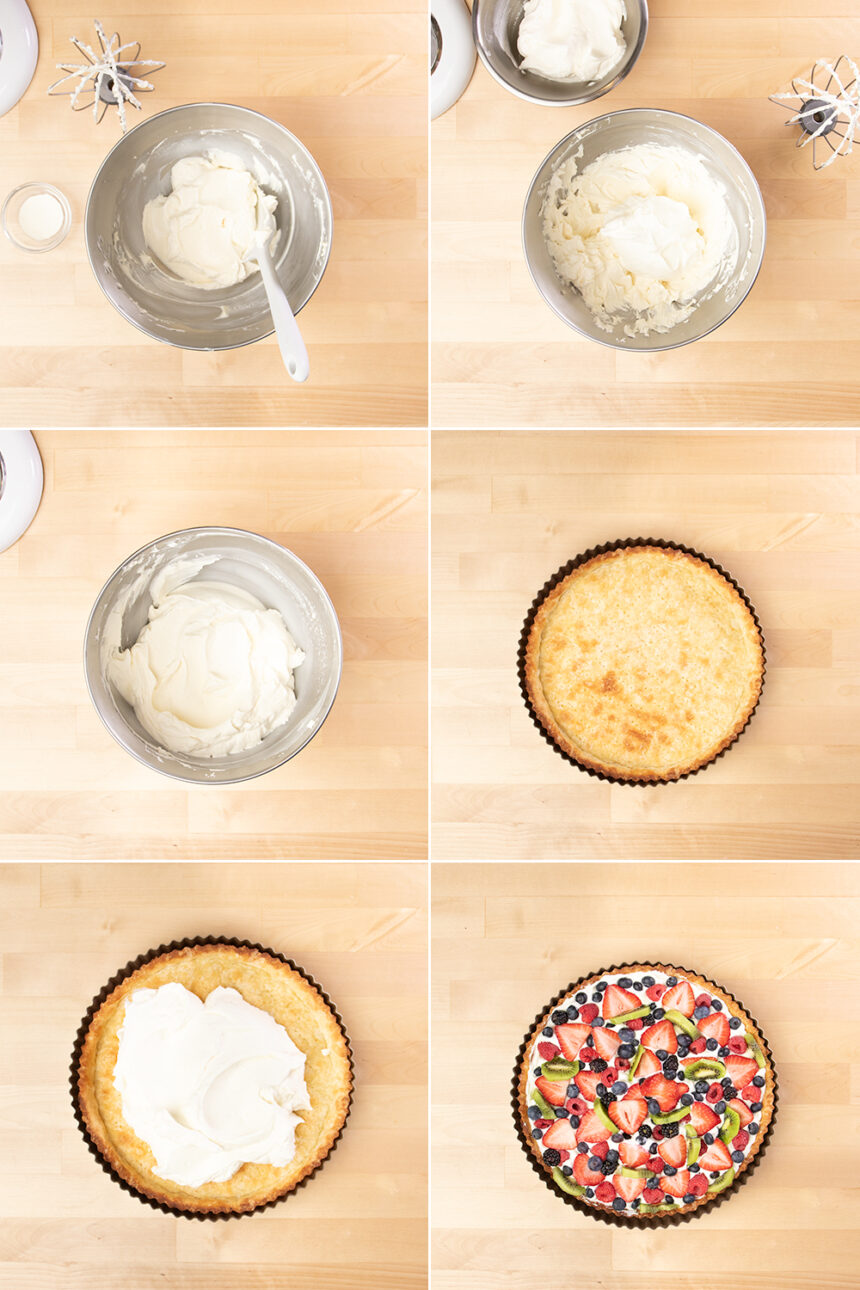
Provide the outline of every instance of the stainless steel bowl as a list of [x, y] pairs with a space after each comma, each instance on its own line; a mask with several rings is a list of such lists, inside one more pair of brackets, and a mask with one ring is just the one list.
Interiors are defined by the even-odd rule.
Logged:
[[[187, 782], [225, 784], [241, 782], [273, 770], [299, 753], [320, 729], [334, 702], [342, 670], [342, 641], [338, 620], [329, 596], [315, 574], [295, 554], [258, 534], [230, 528], [203, 527], [188, 529], [159, 538], [128, 557], [111, 576], [97, 597], [86, 628], [84, 651], [86, 681], [95, 709], [112, 736], [137, 760], [159, 772]], [[288, 722], [252, 749], [242, 753], [211, 759], [175, 754], [156, 745], [131, 708], [110, 683], [106, 676], [105, 635], [111, 615], [121, 614], [121, 647], [133, 645], [146, 621], [151, 603], [149, 589], [153, 576], [173, 560], [200, 555], [218, 556], [217, 577], [251, 592], [267, 606], [277, 609], [306, 658], [295, 671], [296, 703]]]
[[[550, 307], [565, 323], [591, 339], [614, 348], [652, 352], [676, 348], [704, 337], [725, 322], [738, 308], [754, 285], [762, 264], [766, 239], [766, 214], [761, 192], [751, 169], [733, 145], [709, 127], [689, 117], [660, 109], [634, 109], [606, 114], [579, 127], [561, 140], [542, 162], [532, 182], [524, 205], [522, 233], [525, 258], [536, 286]], [[542, 231], [542, 209], [551, 175], [576, 153], [579, 171], [605, 153], [640, 144], [682, 145], [694, 153], [722, 186], [738, 234], [736, 255], [720, 285], [706, 291], [691, 316], [664, 334], [625, 336], [623, 320], [610, 333], [599, 327], [578, 291], [558, 276]]]
[[625, 0], [627, 14], [622, 30], [627, 48], [623, 62], [599, 81], [585, 83], [568, 80], [554, 80], [519, 69], [521, 60], [517, 50], [517, 38], [524, 7], [524, 0], [474, 0], [472, 11], [473, 33], [479, 56], [493, 77], [508, 90], [525, 100], [552, 106], [571, 106], [591, 101], [610, 91], [627, 76], [640, 55], [646, 38], [648, 23], [647, 0]]
[[199, 289], [173, 275], [150, 256], [143, 239], [142, 212], [150, 198], [171, 192], [170, 171], [177, 159], [214, 149], [236, 154], [267, 191], [279, 199], [275, 216], [280, 235], [273, 251], [276, 270], [295, 314], [307, 303], [323, 276], [331, 248], [333, 211], [321, 170], [302, 143], [280, 124], [248, 108], [216, 103], [201, 103], [172, 108], [148, 119], [120, 139], [102, 163], [90, 189], [85, 218], [86, 246], [94, 275], [110, 301], [124, 317], [152, 338], [194, 351], [228, 349], [254, 342], [272, 333], [273, 325], [260, 273], [253, 273], [243, 282], [227, 288]]

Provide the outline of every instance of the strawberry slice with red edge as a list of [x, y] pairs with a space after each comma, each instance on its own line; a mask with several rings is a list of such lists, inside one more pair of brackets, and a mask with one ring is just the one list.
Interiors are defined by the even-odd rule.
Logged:
[[618, 1152], [621, 1163], [628, 1168], [638, 1168], [648, 1163], [650, 1157], [647, 1148], [632, 1140], [624, 1140], [618, 1146]]
[[647, 1099], [653, 1098], [658, 1102], [661, 1112], [666, 1113], [674, 1109], [678, 1102], [684, 1090], [684, 1085], [668, 1080], [661, 1074], [655, 1074], [642, 1082], [640, 1086]]
[[591, 1032], [590, 1026], [578, 1023], [565, 1023], [556, 1027], [556, 1036], [564, 1056], [571, 1061], [577, 1060], [581, 1049], [586, 1042]]
[[612, 1063], [622, 1042], [618, 1034], [607, 1028], [595, 1028], [593, 1038], [593, 1045], [600, 1057]]
[[608, 1115], [620, 1129], [630, 1135], [634, 1134], [647, 1117], [647, 1104], [642, 1100], [634, 1099], [630, 1100], [626, 1099], [619, 1101], [613, 1101], [608, 1108]]
[[747, 1085], [758, 1072], [757, 1062], [751, 1058], [729, 1055], [725, 1059], [726, 1072], [735, 1088], [740, 1089]]
[[543, 1134], [542, 1145], [562, 1150], [575, 1150], [578, 1144], [573, 1126], [567, 1118], [562, 1117], [556, 1120]]
[[672, 1175], [661, 1174], [660, 1181], [660, 1188], [667, 1194], [677, 1198], [681, 1198], [688, 1193], [689, 1184], [691, 1176], [687, 1169], [683, 1169]]
[[566, 1099], [566, 1087], [565, 1082], [550, 1080], [542, 1076], [536, 1078], [535, 1085], [547, 1102], [554, 1106], [563, 1106]]
[[726, 1145], [721, 1139], [717, 1138], [698, 1158], [697, 1162], [703, 1170], [709, 1172], [724, 1171], [732, 1167], [731, 1155]]
[[720, 1047], [727, 1045], [730, 1037], [729, 1019], [723, 1012], [716, 1012], [697, 1020], [696, 1024], [701, 1034], [708, 1038], [716, 1040]]
[[597, 1096], [597, 1086], [604, 1082], [604, 1074], [593, 1071], [581, 1071], [574, 1077], [574, 1081], [579, 1089], [583, 1097], [589, 1104], [593, 1103]]
[[603, 1122], [592, 1109], [582, 1118], [576, 1132], [576, 1139], [577, 1143], [585, 1142], [590, 1143], [606, 1142], [612, 1135], [612, 1130], [603, 1123]]
[[690, 1019], [695, 1008], [695, 1001], [692, 989], [688, 981], [679, 981], [676, 985], [667, 990], [662, 999], [661, 1006], [666, 1010], [674, 1009]]
[[630, 991], [613, 984], [609, 984], [604, 994], [602, 1009], [602, 1015], [604, 1019], [609, 1019], [637, 1009], [641, 1006], [639, 998]]
[[578, 1154], [574, 1157], [573, 1176], [578, 1184], [585, 1187], [594, 1187], [603, 1182], [603, 1174], [588, 1167], [588, 1156], [584, 1154]]
[[669, 1054], [677, 1053], [677, 1037], [674, 1028], [670, 1022], [664, 1019], [649, 1027], [643, 1031], [640, 1037], [640, 1042], [649, 1049], [655, 1052], [662, 1049]]
[[659, 1154], [666, 1164], [677, 1167], [685, 1166], [687, 1159], [687, 1140], [684, 1134], [680, 1134], [672, 1138], [660, 1140], [658, 1148]]
[[741, 1128], [745, 1128], [754, 1119], [753, 1114], [747, 1105], [740, 1098], [736, 1098], [729, 1101], [728, 1105], [735, 1110], [739, 1118]]
[[642, 1055], [636, 1068], [635, 1077], [640, 1080], [643, 1080], [649, 1076], [662, 1073], [662, 1065], [660, 1061], [652, 1050], [646, 1048]]
[[720, 1123], [720, 1116], [709, 1106], [703, 1102], [695, 1102], [689, 1107], [690, 1117], [690, 1122], [695, 1131], [696, 1135], [700, 1137], [709, 1132]]
[[645, 1178], [632, 1177], [616, 1174], [614, 1177], [614, 1185], [619, 1195], [626, 1201], [632, 1201], [641, 1195], [645, 1188], [646, 1182]]

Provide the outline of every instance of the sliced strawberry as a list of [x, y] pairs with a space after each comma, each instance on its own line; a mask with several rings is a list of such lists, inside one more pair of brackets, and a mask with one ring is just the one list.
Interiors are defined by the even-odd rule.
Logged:
[[596, 1143], [608, 1140], [611, 1136], [612, 1132], [597, 1115], [594, 1111], [590, 1111], [587, 1115], [582, 1118], [576, 1132], [576, 1142]]
[[579, 1016], [581, 1021], [590, 1025], [599, 1014], [599, 1010], [596, 1004], [590, 1003], [582, 1006], [579, 1010]]
[[703, 1170], [708, 1172], [723, 1171], [732, 1167], [731, 1153], [721, 1139], [717, 1138], [698, 1158], [697, 1162]]
[[674, 1109], [677, 1104], [685, 1088], [682, 1084], [667, 1080], [662, 1074], [655, 1074], [643, 1081], [640, 1087], [647, 1098], [654, 1098], [658, 1103], [662, 1112], [668, 1112]]
[[646, 1099], [646, 1094], [643, 1092], [640, 1084], [634, 1084], [624, 1095], [623, 1100], [627, 1101], [634, 1100], [644, 1102]]
[[738, 1114], [741, 1127], [744, 1128], [754, 1119], [753, 1115], [748, 1106], [738, 1098], [731, 1100], [728, 1104]]
[[646, 996], [650, 1001], [658, 1002], [662, 997], [666, 991], [666, 985], [655, 984], [654, 986], [650, 987], [646, 990]]
[[634, 1076], [641, 1081], [651, 1075], [657, 1074], [662, 1072], [662, 1065], [660, 1061], [653, 1052], [646, 1048], [641, 1057]]
[[591, 1149], [591, 1154], [598, 1157], [602, 1161], [606, 1159], [609, 1151], [608, 1141], [604, 1140], [593, 1145]]
[[708, 1191], [708, 1180], [704, 1173], [699, 1172], [691, 1177], [688, 1186], [688, 1193], [692, 1194], [697, 1197], [703, 1196]]
[[728, 1045], [730, 1052], [735, 1055], [745, 1055], [747, 1048], [746, 1040], [742, 1037], [736, 1036], [729, 1039]]
[[[660, 1141], [658, 1151], [665, 1163], [677, 1167], [685, 1166], [687, 1159], [687, 1139], [682, 1133], [672, 1138]], [[546, 1134], [543, 1139], [546, 1140]]]
[[543, 1145], [559, 1149], [575, 1150], [577, 1145], [576, 1135], [569, 1119], [563, 1117], [556, 1120], [543, 1134]]
[[614, 1184], [617, 1191], [620, 1196], [627, 1201], [632, 1201], [638, 1197], [644, 1192], [646, 1180], [643, 1178], [625, 1176], [617, 1173], [614, 1177]]
[[670, 1022], [664, 1019], [644, 1030], [641, 1036], [641, 1043], [654, 1052], [661, 1049], [670, 1054], [677, 1052], [677, 1037], [674, 1028]]
[[701, 1034], [717, 1041], [718, 1045], [723, 1046], [727, 1044], [730, 1036], [729, 1020], [723, 1012], [716, 1012], [697, 1020], [696, 1024]]
[[613, 1101], [608, 1108], [608, 1114], [615, 1124], [626, 1133], [631, 1135], [635, 1133], [647, 1117], [647, 1106], [645, 1102], [637, 1099], [629, 1100], [625, 1099], [621, 1101]]
[[552, 1105], [557, 1106], [563, 1106], [566, 1099], [566, 1084], [562, 1081], [549, 1080], [542, 1076], [535, 1080], [536, 1086], [546, 1101]]
[[609, 1204], [616, 1198], [616, 1190], [612, 1183], [604, 1180], [595, 1190], [595, 1195], [597, 1199], [604, 1203]]
[[666, 1010], [673, 1009], [678, 1011], [688, 1018], [692, 1016], [695, 1006], [695, 1002], [691, 985], [686, 981], [682, 980], [666, 992], [662, 999], [661, 1006]]
[[606, 1027], [594, 1029], [593, 1045], [601, 1057], [609, 1062], [613, 1061], [622, 1042], [618, 1034]]
[[639, 998], [630, 991], [613, 984], [609, 984], [605, 992], [602, 1007], [602, 1015], [604, 1019], [610, 1019], [641, 1007]]
[[758, 1072], [758, 1066], [755, 1059], [731, 1055], [725, 1058], [726, 1072], [735, 1088], [740, 1089], [747, 1085]]
[[638, 1168], [648, 1163], [649, 1159], [649, 1152], [645, 1147], [632, 1140], [624, 1140], [618, 1146], [619, 1157], [623, 1165], [629, 1168]]
[[584, 1024], [576, 1023], [566, 1023], [556, 1027], [556, 1036], [562, 1051], [568, 1060], [573, 1061], [579, 1057], [580, 1052], [590, 1033], [590, 1027]]
[[588, 1167], [588, 1156], [584, 1154], [577, 1154], [574, 1158], [573, 1175], [577, 1183], [585, 1187], [593, 1187], [599, 1185], [603, 1180], [603, 1175], [599, 1170], [595, 1171]]
[[597, 1072], [591, 1071], [581, 1071], [574, 1077], [574, 1081], [579, 1089], [584, 1099], [591, 1105], [594, 1101], [597, 1095], [597, 1086], [603, 1082], [603, 1075]]
[[719, 1124], [720, 1118], [712, 1108], [703, 1102], [694, 1102], [690, 1107], [690, 1122], [694, 1129], [697, 1136], [701, 1137]]
[[650, 1205], [657, 1205], [662, 1203], [664, 1195], [661, 1189], [653, 1187], [648, 1187], [643, 1191], [642, 1196], [643, 1201]]
[[560, 1055], [560, 1049], [553, 1044], [548, 1042], [543, 1042], [538, 1044], [538, 1052], [543, 1060], [548, 1061]]
[[680, 1198], [687, 1194], [691, 1175], [688, 1170], [682, 1169], [672, 1176], [663, 1174], [660, 1179], [660, 1187], [667, 1194], [677, 1198]]
[[689, 1050], [691, 1054], [700, 1054], [706, 1051], [706, 1039], [701, 1036], [691, 1043]]

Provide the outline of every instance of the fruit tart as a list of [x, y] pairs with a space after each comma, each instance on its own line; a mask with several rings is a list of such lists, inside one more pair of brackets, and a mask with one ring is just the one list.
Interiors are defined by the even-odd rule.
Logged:
[[95, 1000], [79, 1033], [71, 1080], [78, 1118], [93, 1151], [114, 1177], [149, 1201], [171, 1210], [202, 1216], [242, 1214], [290, 1193], [322, 1163], [339, 1137], [349, 1111], [352, 1082], [351, 1052], [340, 1020], [321, 989], [286, 959], [245, 942], [184, 942], [131, 964]]
[[758, 703], [764, 676], [764, 653], [760, 629], [748, 602], [730, 578], [704, 557], [685, 550], [644, 543], [613, 547], [577, 563], [553, 583], [527, 621], [521, 670], [524, 693], [536, 722], [556, 748], [587, 770], [624, 782], [673, 781], [705, 766], [738, 737]]
[[756, 1023], [731, 995], [704, 977], [668, 965], [636, 964], [588, 977], [564, 991], [538, 1020], [524, 1042], [515, 1077], [515, 1108], [521, 1140], [547, 1183], [597, 1214], [636, 1223], [695, 1213], [722, 1196], [748, 1173], [768, 1138], [776, 1106], [776, 1079], [769, 1048]]

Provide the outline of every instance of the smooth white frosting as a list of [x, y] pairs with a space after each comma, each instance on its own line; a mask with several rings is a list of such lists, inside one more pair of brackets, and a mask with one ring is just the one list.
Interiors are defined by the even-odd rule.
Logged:
[[150, 1147], [156, 1160], [155, 1174], [189, 1188], [229, 1179], [245, 1162], [286, 1166], [295, 1155], [295, 1130], [301, 1119], [295, 1112], [311, 1108], [304, 1076], [305, 1056], [271, 1015], [247, 1003], [235, 989], [218, 987], [204, 1001], [178, 983], [135, 991], [126, 1002], [113, 1081], [121, 1097], [123, 1117], [137, 1136]]
[[204, 757], [219, 757], [243, 752], [253, 747], [287, 721], [296, 703], [294, 670], [305, 659], [277, 610], [265, 607], [255, 596], [235, 585], [214, 580], [194, 579], [204, 566], [217, 562], [213, 556], [174, 561], [151, 580], [149, 617], [133, 646], [123, 650], [118, 642], [119, 622], [113, 624], [107, 662], [107, 677], [134, 710], [141, 723], [158, 744], [172, 752]]
[[278, 199], [263, 192], [255, 178], [237, 157], [225, 152], [211, 151], [205, 155], [186, 157], [175, 163], [171, 171], [171, 193], [153, 198], [145, 205], [142, 218], [144, 238], [147, 246], [164, 266], [183, 280], [202, 288], [226, 287], [240, 282], [259, 269], [255, 261], [245, 259], [261, 233], [271, 238], [276, 228], [274, 214]]
[[717, 289], [737, 254], [738, 237], [723, 188], [694, 153], [679, 145], [641, 144], [602, 155], [578, 173], [578, 158], [569, 159], [552, 175], [543, 207], [543, 231], [558, 274], [578, 289], [600, 327], [611, 331], [622, 320], [627, 335], [665, 332], [690, 316], [708, 288]]
[[624, 0], [526, 0], [517, 38], [518, 51], [522, 59], [521, 69], [552, 79], [590, 82], [600, 80], [622, 62], [627, 49], [621, 28], [627, 14]]

